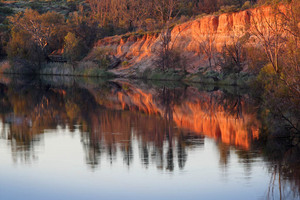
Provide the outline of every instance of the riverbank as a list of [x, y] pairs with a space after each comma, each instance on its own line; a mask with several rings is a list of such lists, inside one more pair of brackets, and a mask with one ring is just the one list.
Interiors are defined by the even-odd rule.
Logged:
[[16, 65], [12, 65], [9, 61], [2, 61], [0, 64], [0, 73], [5, 74], [42, 75], [65, 76], [100, 77], [106, 79], [117, 78], [140, 79], [144, 80], [165, 81], [180, 81], [194, 83], [199, 83], [221, 85], [247, 87], [257, 78], [253, 75], [245, 72], [225, 74], [221, 72], [210, 70], [207, 68], [201, 68], [201, 71], [192, 74], [185, 71], [179, 70], [169, 69], [164, 71], [156, 68], [152, 70], [149, 69], [142, 72], [138, 72], [134, 74], [122, 75], [124, 74], [118, 74], [111, 70], [99, 67], [96, 63], [90, 61], [78, 63], [73, 65], [68, 63], [48, 63], [43, 65], [40, 70], [36, 70], [35, 66], [29, 67], [23, 64], [23, 66], [18, 63]]
[[[42, 60], [38, 54], [38, 59], [32, 60], [25, 57], [9, 57], [11, 61], [4, 61], [0, 66], [0, 73], [53, 75], [99, 77], [107, 78], [120, 77], [134, 79], [181, 81], [223, 85], [237, 85], [241, 87], [249, 87], [259, 76], [263, 79], [261, 75], [279, 77], [289, 77], [298, 73], [293, 58], [297, 57], [297, 44], [288, 46], [284, 44], [278, 46], [290, 49], [288, 52], [268, 49], [272, 44], [265, 46], [262, 41], [268, 40], [272, 43], [272, 37], [264, 38], [265, 33], [268, 33], [270, 23], [280, 21], [276, 16], [280, 13], [280, 18], [284, 23], [293, 12], [290, 4], [279, 4], [273, 7], [266, 5], [241, 11], [207, 15], [181, 23], [166, 27], [157, 31], [140, 31], [106, 37], [95, 41], [85, 54], [78, 52], [80, 48], [75, 45], [73, 51], [67, 50], [65, 45], [49, 54], [45, 54]], [[287, 60], [274, 60], [273, 56], [268, 57], [269, 53], [283, 52], [287, 54], [274, 56], [285, 58]], [[283, 41], [291, 37], [291, 34], [282, 32], [280, 36]], [[297, 83], [297, 77], [292, 77], [288, 87]], [[286, 27], [281, 25], [284, 30], [295, 30], [293, 26]], [[77, 38], [70, 33], [68, 38], [72, 41]], [[296, 51], [295, 56], [287, 53]], [[280, 65], [285, 66], [283, 69]]]

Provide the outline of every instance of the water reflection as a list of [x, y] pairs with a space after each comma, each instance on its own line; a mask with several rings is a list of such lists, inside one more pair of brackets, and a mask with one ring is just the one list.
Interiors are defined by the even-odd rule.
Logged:
[[[106, 158], [112, 166], [116, 161], [119, 154], [125, 166], [130, 167], [135, 159], [139, 159], [145, 169], [154, 166], [160, 170], [173, 172], [175, 168], [183, 171], [189, 157], [188, 153], [194, 149], [201, 149], [205, 144], [205, 137], [214, 139], [219, 153], [219, 165], [225, 168], [229, 165], [229, 158], [233, 152], [243, 165], [247, 177], [251, 177], [252, 169], [252, 163], [262, 156], [269, 164], [269, 173], [272, 174], [267, 194], [268, 197], [276, 196], [274, 190], [278, 180], [280, 196], [290, 197], [299, 195], [299, 159], [291, 158], [299, 152], [289, 152], [290, 161], [283, 161], [288, 150], [284, 151], [273, 160], [269, 153], [263, 156], [262, 152], [268, 151], [271, 145], [257, 148], [256, 142], [260, 141], [259, 134], [261, 124], [257, 117], [257, 108], [247, 93], [243, 94], [235, 88], [219, 89], [214, 87], [207, 90], [194, 86], [181, 86], [164, 84], [160, 85], [153, 85], [140, 82], [130, 82], [123, 80], [117, 80], [106, 82], [98, 82], [80, 81], [70, 78], [62, 81], [52, 80], [48, 77], [28, 80], [20, 79], [4, 79], [0, 85], [0, 110], [1, 130], [0, 137], [10, 142], [13, 161], [29, 163], [38, 159], [34, 148], [43, 142], [43, 135], [47, 130], [66, 129], [73, 133], [80, 132], [80, 139], [85, 155], [85, 162], [92, 169], [97, 169]], [[296, 164], [291, 164], [291, 160], [297, 160]], [[289, 192], [293, 194], [285, 194]]]
[[[157, 88], [145, 88], [122, 81], [117, 81], [102, 85], [103, 89], [89, 86], [81, 87], [75, 83], [70, 87], [63, 86], [55, 87], [48, 84], [32, 82], [31, 84], [23, 85], [11, 83], [9, 86], [1, 84], [2, 111], [1, 117], [3, 124], [9, 124], [8, 139], [15, 141], [15, 149], [24, 148], [30, 149], [35, 139], [35, 135], [41, 134], [47, 129], [54, 129], [58, 126], [74, 129], [75, 125], [80, 125], [80, 130], [83, 134], [82, 138], [87, 154], [87, 163], [97, 166], [97, 158], [104, 152], [109, 153], [112, 161], [117, 149], [116, 145], [120, 145], [119, 150], [123, 152], [124, 161], [129, 166], [133, 156], [131, 141], [133, 137], [137, 137], [145, 155], [149, 154], [157, 156], [157, 160], [166, 159], [166, 167], [161, 166], [163, 162], [158, 160], [158, 167], [172, 170], [174, 151], [185, 157], [185, 148], [191, 145], [204, 145], [200, 142], [196, 143], [193, 141], [206, 135], [220, 141], [220, 145], [224, 143], [239, 146], [244, 149], [248, 149], [253, 138], [257, 138], [259, 125], [253, 113], [242, 111], [247, 110], [242, 95], [232, 99], [225, 97], [221, 91], [206, 92], [200, 91], [193, 87], [177, 88], [168, 88], [164, 86]], [[219, 148], [223, 155], [222, 162], [226, 163], [225, 148]], [[187, 158], [180, 158], [180, 166], [185, 166], [183, 162]]]

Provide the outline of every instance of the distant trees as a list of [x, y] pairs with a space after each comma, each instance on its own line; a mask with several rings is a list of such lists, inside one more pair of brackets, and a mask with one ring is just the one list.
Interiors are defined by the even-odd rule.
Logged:
[[179, 13], [179, 0], [154, 0], [154, 6], [161, 23], [169, 23], [172, 18], [177, 16]]
[[141, 26], [144, 21], [151, 16], [155, 16], [153, 10], [148, 8], [153, 8], [153, 1], [135, 0], [87, 0], [88, 3], [91, 9], [91, 18], [98, 22], [101, 27], [105, 27], [112, 26], [116, 29], [122, 28], [126, 30], [125, 32], [134, 30], [138, 27]]
[[205, 13], [209, 13], [216, 12], [220, 10], [226, 10], [228, 11], [240, 8], [248, 1], [249, 3], [246, 4], [253, 4], [257, 1], [255, 0], [214, 0], [197, 0], [193, 2], [195, 2], [195, 5], [197, 9], [198, 14]]
[[101, 32], [103, 31], [99, 26], [99, 25], [94, 19], [87, 15], [87, 14], [84, 10], [83, 6], [79, 6], [78, 11], [73, 12], [69, 14], [69, 18], [67, 20], [67, 29], [69, 32], [73, 32], [82, 42], [85, 47], [87, 48], [92, 46], [95, 40], [96, 40], [101, 37], [103, 33]]
[[[157, 22], [157, 26], [151, 28], [162, 28], [166, 22], [173, 18], [183, 15], [194, 16], [204, 13], [210, 13], [218, 11], [223, 6], [229, 6], [233, 5], [237, 8], [241, 8], [246, 1], [247, 0], [151, 0], [147, 1], [143, 0], [86, 0], [89, 6], [91, 11], [89, 15], [98, 23], [100, 27], [111, 27], [111, 34], [119, 33], [122, 32], [135, 31], [139, 29], [145, 29], [149, 28], [144, 24], [151, 19]], [[254, 4], [254, 0], [250, 2]]]

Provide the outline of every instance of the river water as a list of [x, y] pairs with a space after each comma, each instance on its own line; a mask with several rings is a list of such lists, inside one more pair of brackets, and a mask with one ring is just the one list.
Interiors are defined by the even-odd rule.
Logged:
[[0, 199], [165, 199], [299, 199], [300, 183], [299, 150], [282, 144], [282, 139], [280, 142], [267, 139], [262, 130], [266, 129], [265, 120], [260, 117], [261, 109], [258, 102], [253, 100], [247, 89], [241, 89], [233, 87], [219, 87], [199, 84], [189, 85], [177, 82], [147, 82], [120, 79], [107, 81], [96, 79], [89, 79], [66, 77], [41, 77], [35, 78], [1, 77], [0, 82]]

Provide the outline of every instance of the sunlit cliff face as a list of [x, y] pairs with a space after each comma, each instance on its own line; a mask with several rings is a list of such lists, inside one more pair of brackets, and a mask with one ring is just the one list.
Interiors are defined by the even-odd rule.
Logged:
[[[256, 40], [255, 33], [257, 28], [266, 35], [273, 31], [267, 28], [275, 22], [276, 20], [279, 25], [278, 16], [271, 6], [261, 6], [256, 8], [245, 10], [238, 12], [225, 13], [218, 15], [210, 15], [197, 19], [191, 20], [182, 24], [176, 25], [171, 32], [171, 39], [170, 43], [174, 49], [178, 49], [189, 61], [185, 69], [190, 73], [194, 73], [198, 71], [198, 69], [208, 64], [206, 59], [200, 57], [199, 46], [200, 42], [207, 42], [208, 38], [213, 37], [213, 42], [218, 52], [221, 52], [224, 45], [233, 44], [240, 38], [248, 38], [248, 45], [252, 44], [258, 47], [262, 44]], [[127, 60], [126, 61], [130, 64], [126, 66], [119, 66], [115, 71], [115, 73], [120, 73], [124, 76], [131, 76], [137, 71], [136, 68], [142, 71], [155, 68], [156, 53], [159, 48], [161, 48], [161, 35], [153, 34], [148, 34], [141, 38], [135, 36], [131, 36], [127, 39], [122, 38], [122, 36], [115, 36], [102, 39], [95, 44], [95, 47], [99, 48], [110, 49], [116, 57]], [[283, 4], [278, 7], [279, 11], [283, 13], [287, 13], [291, 12], [289, 6]], [[93, 51], [88, 57], [89, 59], [93, 58]], [[290, 34], [289, 31], [281, 29], [288, 34]]]

